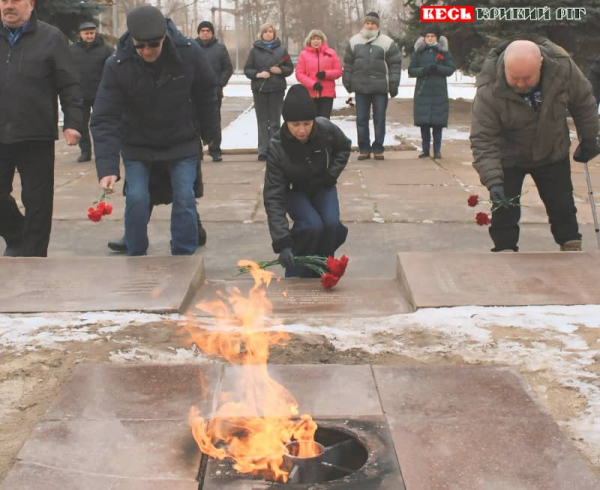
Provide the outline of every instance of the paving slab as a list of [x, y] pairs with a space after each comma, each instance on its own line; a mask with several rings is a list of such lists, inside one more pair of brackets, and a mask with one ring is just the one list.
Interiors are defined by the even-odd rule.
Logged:
[[163, 312], [185, 311], [193, 293], [204, 280], [202, 255], [187, 256], [146, 257], [44, 258], [0, 258], [0, 267], [5, 277], [11, 277], [11, 287], [0, 290], [0, 313], [29, 312], [132, 310]]
[[[307, 413], [318, 419], [377, 416], [383, 415], [372, 371], [369, 365], [281, 365], [269, 364], [268, 369], [269, 376], [288, 390], [298, 402], [300, 414]], [[239, 397], [240, 390], [246, 388], [248, 384], [238, 385], [240, 380], [244, 381], [261, 378], [263, 371], [261, 367], [241, 368], [237, 366], [226, 366], [217, 399], [224, 399], [224, 394], [229, 392], [234, 398]], [[274, 410], [264, 415], [279, 416], [285, 415]], [[241, 373], [247, 373], [248, 377], [242, 378]]]
[[149, 365], [131, 365], [126, 366], [99, 364], [77, 365], [69, 381], [62, 388], [58, 397], [42, 418], [47, 421], [70, 420], [183, 420], [187, 415], [189, 407], [195, 406], [203, 413], [210, 412], [222, 369], [222, 364], [204, 364], [168, 365], [155, 364]]
[[[412, 307], [403, 297], [396, 281], [392, 279], [365, 279], [344, 277], [334, 289], [324, 290], [319, 279], [283, 279], [271, 282], [266, 295], [273, 305], [272, 317], [301, 316], [329, 317], [348, 316], [363, 317], [382, 316], [412, 312]], [[251, 278], [227, 281], [211, 280], [207, 281], [194, 297], [192, 305], [196, 305], [201, 302], [217, 299], [217, 290], [226, 293], [228, 289], [238, 288], [246, 294], [253, 285]], [[193, 314], [202, 316], [208, 315], [194, 306], [189, 310]]]
[[502, 490], [565, 489], [590, 490], [600, 488], [600, 482], [575, 449], [561, 433], [557, 424], [535, 399], [523, 379], [512, 368], [471, 366], [417, 367], [373, 366], [383, 409], [387, 416], [406, 486], [409, 490]]
[[569, 305], [600, 304], [600, 252], [577, 252], [495, 253], [450, 253], [402, 252], [397, 255], [397, 276], [403, 296], [416, 308], [435, 307], [467, 306], [471, 305], [486, 306]]
[[[349, 431], [369, 446], [369, 460], [362, 470], [333, 484], [310, 486], [314, 490], [330, 488], [349, 490], [402, 490], [398, 479], [387, 478], [389, 465], [399, 467], [409, 490], [502, 490], [565, 489], [590, 490], [599, 488], [600, 482], [550, 416], [541, 407], [522, 378], [511, 368], [484, 366], [413, 366], [269, 365], [269, 373], [298, 399], [301, 411], [309, 413], [324, 426], [339, 427]], [[136, 488], [190, 490], [195, 487], [201, 458], [185, 417], [192, 400], [184, 391], [187, 383], [194, 392], [202, 372], [208, 387], [200, 401], [200, 408], [210, 414], [209, 400], [221, 400], [225, 391], [236, 389], [237, 366], [227, 366], [223, 372], [218, 365], [79, 366], [51, 409], [35, 428], [19, 454], [17, 463], [0, 486], [1, 490], [115, 489], [128, 490]], [[208, 469], [204, 490], [223, 489], [250, 490], [272, 488], [272, 484], [242, 477], [224, 478], [224, 474]], [[156, 412], [143, 404], [159, 406]]]

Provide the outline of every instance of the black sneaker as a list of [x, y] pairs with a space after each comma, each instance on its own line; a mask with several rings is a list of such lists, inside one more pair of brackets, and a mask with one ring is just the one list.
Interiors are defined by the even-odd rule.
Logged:
[[419, 157], [417, 158], [428, 158], [430, 157], [430, 153], [428, 152], [423, 152], [417, 156]]
[[124, 235], [118, 240], [108, 242], [108, 246], [112, 251], [116, 252], [125, 253], [127, 252], [127, 248]]
[[223, 160], [222, 157], [221, 153], [216, 153], [211, 155], [213, 163], [214, 162], [220, 162]]
[[203, 246], [206, 244], [207, 238], [207, 234], [205, 229], [203, 228], [201, 220], [199, 215], [199, 213], [197, 217], [198, 231], [198, 246]]
[[434, 151], [434, 159], [442, 159], [442, 156], [440, 151], [436, 151], [435, 153]]

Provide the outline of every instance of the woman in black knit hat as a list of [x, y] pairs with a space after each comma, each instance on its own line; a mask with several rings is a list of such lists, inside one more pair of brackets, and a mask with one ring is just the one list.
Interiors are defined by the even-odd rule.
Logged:
[[422, 143], [422, 152], [418, 157], [425, 158], [430, 156], [431, 134], [433, 132], [433, 159], [442, 159], [441, 152], [442, 129], [447, 126], [449, 111], [449, 102], [447, 86], [447, 77], [451, 76], [455, 70], [454, 62], [448, 48], [448, 41], [441, 33], [441, 29], [435, 24], [427, 24], [423, 31], [423, 36], [418, 39], [415, 44], [415, 51], [412, 55], [408, 71], [409, 76], [417, 78], [414, 96], [414, 124], [421, 127]]
[[[304, 267], [295, 265], [294, 256], [312, 255], [331, 256], [346, 240], [348, 229], [341, 223], [336, 183], [350, 156], [351, 142], [338, 127], [326, 118], [316, 117], [316, 107], [305, 87], [301, 85], [294, 85], [289, 90], [283, 104], [282, 113], [285, 123], [272, 139], [268, 150], [263, 197], [274, 251], [279, 254], [279, 261], [286, 270], [286, 277], [317, 277], [314, 272]], [[290, 230], [287, 215], [294, 221]]]

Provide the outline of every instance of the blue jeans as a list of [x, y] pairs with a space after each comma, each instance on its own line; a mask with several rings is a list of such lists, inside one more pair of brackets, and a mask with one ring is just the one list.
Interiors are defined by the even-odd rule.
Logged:
[[[340, 221], [339, 203], [336, 187], [323, 188], [312, 197], [302, 192], [289, 191], [286, 195], [286, 211], [294, 222], [291, 232], [294, 242], [293, 251], [294, 255], [310, 255], [333, 256], [335, 251], [345, 242], [349, 230]], [[314, 273], [301, 265], [286, 269], [286, 277], [319, 277]]]
[[438, 152], [441, 150], [442, 132], [443, 126], [420, 125], [422, 139], [423, 149], [423, 153], [429, 153], [430, 149], [431, 139], [431, 132], [433, 132], [433, 144], [434, 152]]
[[[174, 161], [156, 163], [168, 166], [173, 192], [173, 199], [171, 217], [171, 254], [176, 255], [192, 255], [198, 247], [198, 236], [197, 213], [194, 192], [194, 183], [197, 172], [198, 155]], [[134, 160], [123, 159], [127, 182], [125, 217], [125, 240], [127, 247], [127, 255], [132, 256], [146, 255], [148, 246], [147, 224], [149, 219], [150, 195], [148, 184], [152, 164]]]
[[[386, 128], [386, 111], [388, 103], [388, 94], [366, 94], [356, 93], [357, 132], [359, 151], [362, 153], [383, 153]], [[371, 104], [373, 108], [373, 119], [375, 134], [375, 140], [372, 145], [370, 141], [369, 118], [370, 120]]]

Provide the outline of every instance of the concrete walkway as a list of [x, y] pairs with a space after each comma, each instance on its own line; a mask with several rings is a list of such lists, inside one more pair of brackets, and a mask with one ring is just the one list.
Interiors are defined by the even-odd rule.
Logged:
[[[387, 152], [384, 162], [367, 161], [357, 162], [355, 152], [338, 185], [343, 220], [350, 228], [349, 241], [339, 250], [353, 260], [347, 274], [357, 277], [395, 277], [395, 253], [403, 251], [485, 251], [492, 247], [486, 228], [475, 224], [474, 218], [476, 211], [490, 211], [484, 204], [471, 209], [466, 202], [469, 194], [479, 194], [483, 199], [488, 196], [471, 165], [471, 156], [468, 141], [443, 141], [443, 160], [417, 159], [417, 151]], [[203, 167], [206, 194], [200, 201], [201, 218], [208, 232], [208, 243], [203, 249], [207, 278], [230, 278], [235, 272], [235, 262], [241, 258], [264, 260], [273, 258], [262, 199], [264, 164], [256, 161], [255, 154], [226, 155], [221, 163], [206, 162]], [[124, 202], [121, 182], [111, 200], [115, 212], [98, 224], [87, 221], [86, 210], [101, 195], [93, 163], [77, 164], [78, 148], [67, 147], [62, 140], [57, 145], [56, 184], [53, 231], [48, 254], [55, 257], [112, 255], [105, 243], [122, 235]], [[528, 178], [524, 188], [521, 251], [554, 251], [558, 248], [552, 238], [544, 209], [532, 181]], [[574, 162], [573, 177], [578, 214], [584, 238], [584, 250], [597, 250], [583, 166]], [[169, 230], [170, 206], [158, 206], [149, 225], [150, 255], [169, 254]], [[225, 98], [223, 108], [223, 125], [227, 124], [249, 106], [248, 98]], [[600, 190], [600, 158], [589, 165], [593, 182]], [[407, 118], [406, 101], [393, 100]], [[21, 195], [17, 177], [14, 196]], [[463, 128], [464, 121], [456, 120]]]

